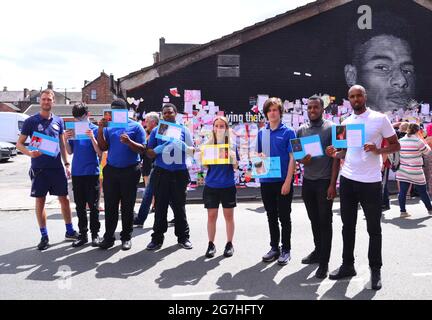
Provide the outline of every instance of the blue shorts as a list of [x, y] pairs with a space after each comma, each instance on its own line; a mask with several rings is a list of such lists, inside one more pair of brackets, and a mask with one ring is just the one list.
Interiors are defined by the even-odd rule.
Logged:
[[65, 172], [63, 168], [53, 169], [35, 169], [31, 168], [29, 174], [32, 182], [31, 193], [31, 197], [45, 197], [49, 191], [51, 195], [62, 196], [68, 196], [68, 191], [67, 180]]

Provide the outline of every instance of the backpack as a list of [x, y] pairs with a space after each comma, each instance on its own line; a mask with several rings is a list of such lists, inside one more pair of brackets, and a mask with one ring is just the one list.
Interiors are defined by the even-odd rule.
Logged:
[[391, 166], [391, 170], [394, 172], [397, 172], [395, 171], [399, 170], [400, 164], [400, 153], [398, 152], [392, 154], [388, 154], [388, 159], [390, 162]]

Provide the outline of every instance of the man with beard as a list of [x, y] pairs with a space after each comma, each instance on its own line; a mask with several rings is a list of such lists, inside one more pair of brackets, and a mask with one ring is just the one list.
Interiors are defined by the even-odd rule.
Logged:
[[[354, 265], [354, 251], [358, 204], [360, 203], [365, 214], [369, 239], [369, 248], [368, 255], [371, 272], [371, 281], [372, 289], [377, 290], [381, 289], [382, 245], [381, 222], [382, 210], [381, 203], [382, 199], [381, 184], [382, 178], [381, 173], [382, 155], [396, 152], [401, 149], [395, 132], [387, 116], [366, 107], [367, 98], [365, 89], [357, 84], [349, 89], [348, 96], [354, 113], [344, 121], [341, 125], [356, 124], [365, 124], [365, 145], [361, 148], [350, 148], [339, 151], [330, 145], [326, 150], [327, 155], [336, 158], [345, 160], [341, 171], [340, 188], [341, 215], [343, 226], [342, 230], [343, 242], [343, 262], [341, 267], [328, 277], [333, 280], [356, 276]], [[380, 149], [383, 139], [387, 141], [387, 146]]]
[[[57, 195], [61, 206], [61, 210], [66, 226], [65, 240], [70, 241], [74, 241], [78, 239], [78, 234], [74, 229], [72, 223], [72, 216], [68, 196], [67, 179], [71, 174], [65, 147], [64, 132], [64, 123], [62, 119], [54, 115], [51, 111], [55, 101], [55, 95], [52, 90], [48, 89], [41, 92], [40, 101], [40, 112], [29, 118], [24, 122], [21, 134], [17, 142], [17, 149], [27, 156], [31, 157], [30, 177], [32, 182], [31, 192], [31, 196], [36, 199], [36, 213], [41, 235], [41, 240], [37, 247], [40, 250], [46, 250], [49, 246], [49, 239], [46, 225], [47, 219], [45, 208], [46, 196], [48, 192], [52, 195]], [[43, 154], [37, 150], [29, 151], [24, 144], [28, 136], [32, 136], [36, 132], [59, 139], [57, 155], [53, 157]]]

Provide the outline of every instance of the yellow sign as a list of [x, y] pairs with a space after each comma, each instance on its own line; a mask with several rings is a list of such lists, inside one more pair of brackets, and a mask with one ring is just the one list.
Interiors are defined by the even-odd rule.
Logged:
[[230, 164], [230, 148], [229, 144], [217, 144], [215, 145], [203, 145], [201, 148], [202, 164], [205, 165], [215, 165]]

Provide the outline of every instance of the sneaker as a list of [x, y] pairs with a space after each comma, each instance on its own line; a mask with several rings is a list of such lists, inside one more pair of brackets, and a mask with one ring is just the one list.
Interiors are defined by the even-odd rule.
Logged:
[[278, 259], [278, 264], [281, 265], [287, 265], [290, 259], [291, 259], [290, 255], [290, 251], [286, 250], [283, 249]]
[[306, 257], [301, 260], [302, 264], [315, 264], [319, 263], [319, 257], [315, 250]]
[[186, 240], [180, 241], [177, 243], [183, 248], [189, 250], [193, 248], [193, 246], [189, 239], [184, 239]]
[[70, 234], [66, 232], [65, 235], [65, 241], [73, 241], [78, 240], [80, 235], [79, 234], [77, 231], [73, 231], [73, 233], [70, 233]]
[[46, 237], [42, 237], [39, 244], [38, 243], [37, 249], [41, 251], [48, 249], [49, 245], [49, 239], [46, 235]]
[[162, 243], [157, 243], [153, 241], [152, 241], [147, 245], [146, 250], [152, 251], [160, 249], [162, 247]]
[[233, 256], [234, 250], [233, 246], [231, 242], [228, 242], [225, 247], [224, 254], [222, 254], [226, 257], [231, 257]]
[[92, 234], [92, 247], [99, 247], [100, 243], [104, 240], [101, 238], [97, 235], [93, 236]]
[[87, 235], [83, 235], [85, 234], [81, 235], [80, 234], [79, 238], [72, 243], [72, 247], [80, 247], [84, 245], [88, 242], [88, 238]]
[[401, 212], [400, 214], [400, 218], [406, 218], [412, 216], [407, 212]]
[[103, 239], [99, 244], [99, 248], [105, 250], [106, 250], [112, 247], [112, 245], [113, 247], [115, 242], [116, 241], [112, 240]]
[[168, 221], [168, 225], [170, 226], [174, 226], [175, 224], [175, 219], [171, 219], [173, 220]]
[[132, 245], [132, 244], [131, 240], [124, 240], [123, 242], [122, 240], [122, 245], [121, 247], [123, 251], [126, 251], [131, 249]]
[[143, 224], [142, 222], [137, 219], [139, 218], [134, 218], [133, 225], [133, 227], [138, 228], [143, 228]]
[[272, 262], [279, 258], [280, 254], [280, 252], [279, 248], [271, 248], [271, 249], [267, 254], [262, 257], [262, 261], [265, 262]]
[[216, 248], [213, 242], [210, 241], [208, 245], [207, 252], [206, 250], [205, 257], [209, 258], [213, 258], [214, 257], [216, 252]]

